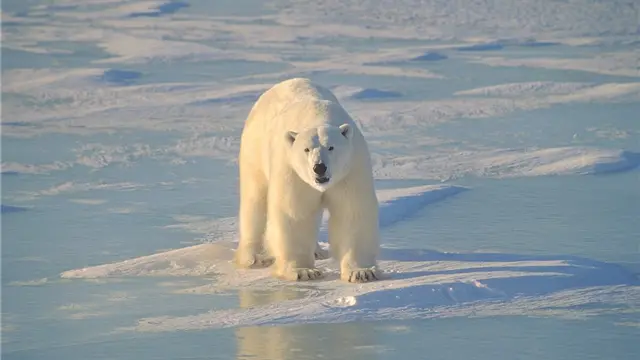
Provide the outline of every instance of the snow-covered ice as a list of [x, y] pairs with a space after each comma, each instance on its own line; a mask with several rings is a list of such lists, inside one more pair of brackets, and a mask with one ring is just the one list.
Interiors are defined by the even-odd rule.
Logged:
[[[489, 316], [524, 314], [545, 314], [548, 310], [548, 300], [553, 302], [556, 316], [575, 316], [575, 307], [588, 307], [589, 311], [580, 311], [580, 316], [608, 313], [608, 309], [598, 304], [606, 298], [615, 303], [630, 299], [634, 305], [640, 305], [639, 287], [630, 285], [638, 283], [637, 277], [621, 266], [576, 257], [540, 256], [482, 253], [445, 253], [415, 249], [383, 248], [380, 266], [384, 280], [355, 286], [340, 281], [338, 271], [332, 260], [320, 260], [318, 267], [325, 271], [325, 279], [305, 284], [301, 298], [245, 308], [214, 311], [183, 317], [164, 316], [140, 319], [137, 325], [120, 330], [153, 331], [169, 331], [274, 324], [346, 322], [356, 320], [392, 320], [460, 316]], [[234, 228], [212, 241], [111, 264], [66, 271], [61, 274], [61, 278], [78, 279], [142, 276], [212, 276], [211, 283], [191, 288], [183, 288], [178, 292], [189, 294], [209, 294], [232, 290], [250, 289], [277, 292], [291, 288], [291, 284], [270, 277], [268, 269], [252, 270], [237, 270], [231, 262], [235, 245], [227, 239], [236, 237]], [[431, 204], [458, 193], [466, 188], [443, 185], [435, 185], [382, 191], [378, 194], [381, 209], [380, 226], [384, 229]]]
[[[398, 0], [239, 1], [37, 0], [2, 2], [2, 358], [216, 358], [300, 359], [311, 353], [328, 358], [504, 358], [547, 359], [634, 358], [638, 348], [640, 251], [639, 247], [640, 85], [638, 41], [638, 5], [632, 1], [485, 0], [468, 2]], [[328, 272], [324, 280], [307, 283], [285, 283], [270, 277], [267, 270], [237, 270], [229, 263], [237, 241], [237, 156], [242, 123], [256, 97], [276, 82], [292, 76], [306, 76], [332, 89], [360, 126], [370, 143], [381, 211], [383, 281], [353, 286], [340, 282], [332, 259], [319, 262]], [[326, 247], [326, 222], [320, 232], [320, 243]]]

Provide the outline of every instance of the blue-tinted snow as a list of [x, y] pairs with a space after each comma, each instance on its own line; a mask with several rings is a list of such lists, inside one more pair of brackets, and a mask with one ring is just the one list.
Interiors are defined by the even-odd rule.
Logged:
[[[413, 1], [395, 1], [393, 9], [374, 1], [285, 2], [275, 1], [65, 1], [59, 4], [30, 0], [3, 3], [2, 80], [2, 357], [7, 359], [56, 358], [66, 359], [213, 358], [301, 359], [314, 357], [363, 359], [430, 358], [633, 359], [637, 353], [640, 255], [639, 128], [637, 122], [639, 88], [636, 15], [625, 1], [602, 2], [502, 1], [491, 7], [482, 2], [468, 3], [463, 11], [453, 3], [422, 4], [419, 13]], [[227, 262], [237, 239], [237, 154], [242, 123], [258, 94], [277, 81], [303, 75], [332, 88], [369, 139], [381, 204], [382, 264], [389, 280], [358, 287], [338, 282], [335, 265], [325, 261], [327, 279], [310, 284], [285, 284], [271, 278], [267, 271], [237, 272]]]

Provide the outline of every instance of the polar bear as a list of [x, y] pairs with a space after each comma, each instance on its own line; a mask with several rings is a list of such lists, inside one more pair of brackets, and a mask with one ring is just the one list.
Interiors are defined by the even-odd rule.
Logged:
[[341, 279], [350, 282], [366, 282], [378, 279], [377, 259], [379, 252], [378, 205], [375, 193], [370, 154], [364, 137], [352, 119], [330, 91], [304, 78], [294, 78], [278, 83], [261, 95], [250, 111], [242, 132], [239, 157], [240, 203], [239, 218], [240, 238], [235, 257], [236, 266], [247, 268], [272, 266], [274, 277], [289, 280], [312, 280], [324, 276], [314, 265], [316, 257], [322, 256], [317, 243], [323, 210], [329, 213], [328, 228], [331, 256], [339, 261]]

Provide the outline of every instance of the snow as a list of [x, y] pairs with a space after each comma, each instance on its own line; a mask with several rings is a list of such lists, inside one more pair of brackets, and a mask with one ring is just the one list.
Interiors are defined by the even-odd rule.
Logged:
[[536, 95], [538, 96], [549, 95], [564, 95], [573, 93], [580, 90], [591, 86], [591, 84], [585, 83], [563, 83], [547, 81], [548, 82], [538, 82], [516, 83], [503, 84], [486, 87], [472, 89], [456, 92], [456, 95], [480, 95], [496, 97], [516, 97]]
[[546, 58], [518, 59], [507, 59], [500, 57], [487, 57], [475, 60], [481, 63], [493, 66], [509, 66], [532, 67], [555, 69], [584, 71], [602, 74], [632, 77], [640, 77], [640, 71], [637, 66], [640, 56], [640, 51], [624, 51], [607, 53], [603, 53], [596, 56], [584, 59], [568, 59]]
[[[60, 275], [64, 278], [97, 278], [115, 276], [187, 276], [200, 276], [213, 274], [219, 271], [226, 271], [229, 275], [234, 272], [228, 263], [232, 256], [232, 246], [228, 240], [237, 240], [237, 220], [233, 218], [227, 218], [209, 221], [201, 217], [186, 217], [182, 216], [175, 219], [184, 224], [167, 227], [171, 228], [186, 228], [195, 233], [204, 233], [214, 238], [213, 242], [151, 255], [118, 263], [67, 271]], [[444, 185], [433, 185], [404, 189], [381, 190], [377, 193], [381, 202], [380, 227], [387, 227], [407, 217], [428, 204], [456, 194], [466, 188]], [[222, 244], [216, 243], [221, 239], [228, 241]], [[326, 238], [326, 231], [320, 236]], [[322, 228], [326, 228], [326, 219]]]
[[[620, 266], [575, 257], [526, 256], [510, 254], [472, 253], [445, 253], [415, 249], [383, 248], [379, 266], [383, 272], [382, 281], [356, 285], [340, 282], [338, 269], [332, 259], [319, 261], [317, 266], [325, 272], [324, 280], [311, 282], [297, 289], [304, 295], [300, 298], [245, 308], [215, 311], [180, 317], [163, 316], [140, 319], [135, 326], [119, 329], [125, 331], [157, 332], [245, 326], [305, 323], [337, 323], [358, 320], [390, 320], [461, 316], [490, 316], [545, 313], [552, 301], [556, 314], [570, 316], [575, 306], [594, 306], [591, 312], [606, 311], [595, 306], [604, 296], [609, 301], [624, 296], [638, 299], [639, 291], [636, 287], [624, 287], [637, 282], [635, 276]], [[184, 294], [208, 294], [244, 289], [279, 291], [289, 289], [291, 284], [272, 278], [268, 269], [250, 270], [236, 269], [232, 263], [235, 244], [229, 239], [238, 237], [234, 226], [225, 226], [217, 238], [209, 242], [109, 264], [66, 271], [60, 277], [68, 279], [83, 279], [144, 276], [182, 277], [187, 276], [212, 277], [212, 283], [191, 288], [183, 288], [177, 291]], [[412, 215], [424, 207], [460, 192], [465, 188], [442, 185], [434, 185], [378, 191], [381, 211], [380, 225], [383, 230]], [[200, 223], [200, 218], [182, 218], [183, 222]], [[234, 219], [222, 219], [222, 224], [235, 224]], [[196, 232], [204, 230], [196, 224]]]
[[600, 174], [634, 169], [640, 166], [640, 154], [618, 150], [584, 148], [578, 147], [563, 147], [561, 148], [529, 149], [503, 149], [483, 151], [446, 152], [423, 156], [394, 157], [387, 159], [380, 157], [374, 158], [374, 172], [377, 177], [383, 179], [397, 179], [401, 178], [449, 180], [471, 175], [475, 176], [496, 178], [588, 174]]
[[[399, 0], [237, 1], [37, 0], [2, 3], [2, 358], [68, 358], [145, 356], [160, 359], [221, 357], [298, 358], [304, 352], [328, 358], [418, 358], [428, 352], [434, 358], [633, 358], [640, 308], [638, 237], [640, 142], [640, 96], [637, 3], [629, 0], [596, 1], [482, 0], [470, 2]], [[286, 283], [270, 278], [268, 270], [239, 271], [229, 263], [237, 242], [237, 154], [243, 121], [257, 97], [276, 82], [292, 76], [306, 76], [332, 89], [363, 131], [370, 145], [381, 215], [383, 281], [355, 286], [339, 282], [333, 260], [320, 261], [328, 277], [308, 284]], [[319, 237], [326, 248], [326, 216]], [[286, 339], [278, 348], [273, 339]]]
[[213, 274], [217, 270], [218, 262], [212, 260], [225, 254], [224, 248], [211, 244], [202, 244], [197, 246], [174, 250], [168, 252], [156, 254], [141, 258], [129, 260], [113, 265], [105, 265], [89, 268], [68, 271], [61, 274], [62, 278], [96, 278], [112, 276], [198, 276]]
[[[544, 313], [552, 302], [557, 314], [570, 316], [573, 307], [595, 305], [603, 299], [620, 301], [625, 297], [638, 298], [638, 289], [624, 286], [638, 280], [619, 266], [573, 258], [530, 257], [507, 254], [465, 254], [426, 252], [402, 249], [384, 249], [380, 266], [387, 274], [385, 280], [356, 286], [342, 283], [338, 278], [337, 269], [327, 260], [319, 263], [326, 272], [326, 280], [311, 283], [303, 290], [304, 298], [273, 303], [263, 306], [210, 312], [184, 317], [169, 317], [165, 316], [141, 319], [136, 326], [122, 330], [149, 331], [171, 331], [272, 324], [315, 323], [332, 323], [359, 320], [389, 320], [461, 316], [489, 316]], [[118, 276], [190, 276], [215, 275], [213, 284], [183, 289], [179, 293], [202, 294], [239, 289], [283, 291], [287, 284], [269, 277], [268, 270], [235, 270], [228, 262], [233, 253], [227, 244], [209, 243], [112, 264], [66, 272], [61, 275], [67, 278], [84, 278]], [[606, 311], [595, 307], [590, 312]]]

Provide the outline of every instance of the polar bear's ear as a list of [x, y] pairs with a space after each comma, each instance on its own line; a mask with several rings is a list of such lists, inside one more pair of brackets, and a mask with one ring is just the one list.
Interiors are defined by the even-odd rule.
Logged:
[[287, 141], [290, 145], [294, 142], [298, 134], [297, 132], [291, 131], [287, 131], [285, 137]]
[[340, 126], [339, 127], [339, 128], [343, 136], [344, 136], [348, 139], [350, 139], [352, 136], [353, 132], [350, 126], [350, 125], [346, 123]]

